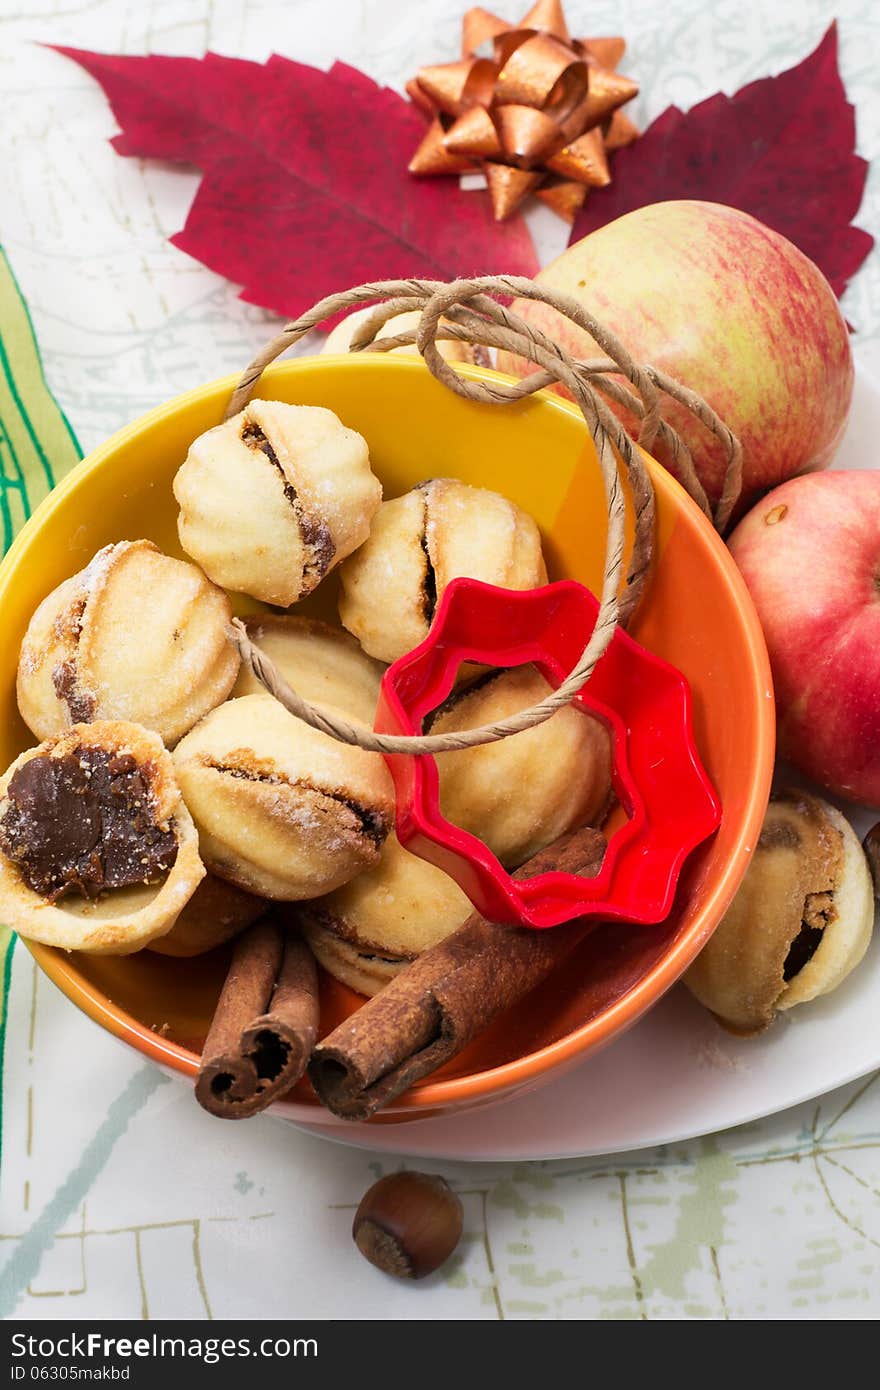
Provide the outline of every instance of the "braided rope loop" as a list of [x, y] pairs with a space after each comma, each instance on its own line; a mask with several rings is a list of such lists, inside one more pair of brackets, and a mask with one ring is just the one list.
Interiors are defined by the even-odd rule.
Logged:
[[[453, 281], [395, 280], [370, 283], [326, 297], [272, 338], [244, 372], [225, 411], [226, 420], [239, 413], [247, 404], [266, 366], [318, 325], [341, 312], [362, 305], [375, 306], [353, 335], [350, 351], [389, 351], [414, 342], [433, 375], [452, 391], [468, 400], [494, 405], [518, 401], [553, 383], [565, 388], [579, 407], [596, 450], [609, 515], [599, 613], [579, 660], [566, 679], [543, 700], [499, 722], [459, 732], [417, 736], [379, 734], [332, 711], [318, 709], [293, 690], [265, 653], [251, 641], [243, 624], [235, 619], [232, 634], [244, 661], [264, 687], [295, 716], [336, 740], [381, 753], [431, 754], [488, 744], [542, 723], [571, 701], [588, 680], [619, 625], [628, 623], [644, 592], [653, 544], [654, 494], [642, 454], [604, 398], [626, 406], [640, 422], [639, 443], [646, 449], [659, 437], [673, 458], [680, 479], [709, 517], [711, 512], [685, 443], [660, 415], [663, 392], [687, 406], [723, 443], [729, 456], [725, 486], [714, 520], [719, 527], [728, 519], [741, 483], [741, 451], [738, 441], [703, 400], [655, 370], [634, 361], [616, 335], [599, 323], [577, 300], [518, 276], [486, 276]], [[592, 336], [606, 356], [599, 362], [579, 363], [551, 338], [503, 304], [495, 296], [523, 298], [547, 303]], [[507, 350], [534, 363], [536, 370], [515, 383], [465, 376], [442, 356], [437, 344], [445, 339]], [[635, 511], [635, 537], [625, 585], [621, 592], [625, 508], [617, 460], [626, 470]], [[394, 337], [378, 338], [381, 328], [401, 312], [420, 310], [417, 328]]]

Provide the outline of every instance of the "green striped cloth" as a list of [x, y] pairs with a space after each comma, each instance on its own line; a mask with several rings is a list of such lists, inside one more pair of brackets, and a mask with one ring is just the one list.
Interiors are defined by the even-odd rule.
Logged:
[[[5, 552], [17, 532], [62, 475], [79, 460], [81, 453], [72, 429], [47, 386], [30, 316], [4, 252], [0, 249], [0, 553]], [[0, 970], [2, 974], [2, 994], [0, 998], [0, 1124], [2, 1120], [2, 1073], [5, 1050], [5, 1031], [14, 939], [9, 929], [0, 925]]]

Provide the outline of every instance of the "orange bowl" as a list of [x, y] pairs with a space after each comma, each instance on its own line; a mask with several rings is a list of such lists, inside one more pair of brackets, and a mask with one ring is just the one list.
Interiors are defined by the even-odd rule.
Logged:
[[[687, 861], [672, 914], [660, 927], [599, 926], [556, 974], [437, 1074], [399, 1099], [376, 1122], [416, 1119], [495, 1100], [534, 1087], [603, 1046], [629, 1026], [673, 984], [706, 941], [737, 889], [758, 836], [769, 792], [774, 750], [773, 693], [764, 642], [753, 606], [725, 546], [679, 485], [649, 458], [657, 501], [656, 557], [648, 590], [630, 631], [636, 639], [683, 671], [692, 687], [697, 745], [724, 807], [721, 829]], [[550, 578], [575, 578], [596, 591], [602, 580], [607, 513], [595, 452], [582, 418], [571, 404], [547, 392], [502, 408], [463, 400], [436, 381], [418, 359], [364, 355], [299, 359], [269, 369], [258, 388], [261, 396], [328, 407], [365, 436], [387, 498], [430, 476], [451, 476], [503, 492], [533, 514], [542, 528]], [[35, 742], [16, 712], [15, 683], [18, 650], [30, 616], [41, 599], [109, 541], [144, 537], [179, 556], [171, 481], [194, 436], [219, 422], [236, 379], [229, 377], [180, 396], [121, 431], [83, 460], [39, 507], [0, 565], [0, 768]], [[226, 948], [184, 961], [145, 952], [126, 957], [93, 957], [26, 943], [45, 972], [68, 997], [103, 1027], [167, 1069], [192, 1079], [228, 959]], [[303, 1081], [275, 1110], [298, 1123], [335, 1124]], [[322, 981], [322, 1031], [327, 1031], [362, 1001], [334, 980]], [[335, 615], [336, 586], [332, 575], [303, 609], [327, 617]], [[467, 375], [495, 376], [474, 367]]]

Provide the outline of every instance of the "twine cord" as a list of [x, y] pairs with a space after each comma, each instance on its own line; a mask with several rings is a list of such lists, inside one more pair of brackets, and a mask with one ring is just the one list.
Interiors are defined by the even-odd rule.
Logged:
[[[417, 736], [379, 734], [332, 711], [315, 707], [292, 688], [265, 653], [251, 641], [243, 623], [234, 618], [232, 636], [246, 665], [260, 683], [294, 715], [335, 740], [384, 754], [433, 754], [491, 743], [540, 724], [570, 702], [587, 681], [612, 640], [616, 626], [627, 624], [642, 597], [651, 559], [654, 516], [653, 488], [640, 450], [606, 402], [625, 406], [639, 422], [639, 445], [646, 450], [659, 438], [673, 461], [680, 480], [710, 518], [711, 510], [685, 442], [660, 415], [664, 393], [687, 407], [722, 443], [727, 459], [723, 492], [713, 517], [719, 529], [726, 523], [741, 487], [741, 449], [736, 438], [702, 399], [652, 367], [635, 362], [617, 337], [595, 319], [577, 300], [519, 276], [487, 276], [448, 283], [413, 279], [376, 282], [328, 296], [276, 335], [247, 367], [230, 400], [224, 418], [229, 419], [245, 408], [266, 366], [315, 327], [339, 313], [367, 303], [374, 307], [353, 334], [349, 351], [386, 351], [415, 343], [434, 377], [464, 399], [495, 405], [521, 400], [554, 383], [564, 387], [578, 405], [595, 446], [606, 497], [608, 528], [599, 610], [593, 630], [575, 667], [557, 689], [537, 703], [497, 723], [457, 732]], [[445, 340], [503, 349], [534, 363], [536, 370], [515, 383], [474, 379], [461, 374], [440, 354], [438, 343]], [[499, 294], [547, 303], [590, 335], [607, 356], [581, 363], [544, 332], [495, 300]], [[625, 586], [621, 592], [625, 507], [617, 459], [626, 469], [635, 513], [635, 535]], [[391, 337], [376, 336], [391, 318], [414, 309], [421, 312], [417, 328]]]

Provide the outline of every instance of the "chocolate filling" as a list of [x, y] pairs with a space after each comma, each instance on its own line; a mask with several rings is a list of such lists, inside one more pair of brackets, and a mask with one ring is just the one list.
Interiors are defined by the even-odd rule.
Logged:
[[295, 513], [304, 546], [308, 554], [304, 567], [304, 576], [309, 581], [308, 588], [314, 588], [326, 574], [330, 568], [336, 553], [336, 548], [330, 530], [323, 520], [309, 516], [304, 512], [295, 488], [288, 478], [271, 443], [259, 425], [252, 420], [247, 420], [241, 434], [241, 440], [250, 448], [261, 451], [277, 469], [282, 479], [285, 495]]
[[73, 723], [87, 723], [93, 720], [96, 707], [94, 695], [78, 688], [76, 662], [72, 659], [68, 659], [56, 666], [52, 672], [52, 681], [56, 696], [66, 704]]
[[797, 826], [788, 821], [778, 821], [767, 824], [762, 828], [758, 843], [758, 848], [764, 850], [780, 848], [785, 849], [799, 849], [802, 842]]
[[791, 943], [783, 968], [783, 978], [787, 982], [794, 978], [806, 965], [815, 954], [821, 944], [825, 929], [838, 917], [832, 892], [808, 894], [806, 898], [800, 931]]
[[380, 812], [367, 808], [341, 793], [318, 787], [302, 779], [295, 781], [242, 767], [211, 762], [210, 766], [217, 772], [244, 780], [271, 785], [284, 785], [305, 790], [332, 801], [348, 809], [358, 819], [360, 832], [373, 841], [380, 848], [387, 837], [390, 827], [388, 818]]
[[[53, 668], [52, 681], [57, 698], [66, 703], [72, 723], [90, 722], [94, 719], [96, 704], [95, 695], [79, 688], [76, 656], [71, 656]], [[68, 635], [73, 646], [77, 647], [81, 636], [85, 611], [88, 599], [83, 594], [69, 609], [59, 630], [59, 635]]]
[[330, 568], [336, 553], [336, 548], [330, 530], [324, 521], [307, 516], [298, 507], [297, 514], [304, 545], [311, 553], [311, 559], [305, 564], [305, 572], [315, 586], [326, 574]]
[[424, 620], [429, 628], [432, 624], [436, 611], [438, 596], [436, 572], [429, 551], [427, 536], [428, 512], [428, 490], [430, 482], [418, 485], [418, 489], [424, 493], [424, 504], [423, 527], [420, 543], [425, 559], [425, 573], [422, 583], [423, 592], [422, 603]]
[[0, 823], [0, 847], [18, 867], [30, 888], [52, 903], [72, 891], [93, 899], [105, 890], [160, 881], [175, 863], [178, 846], [173, 830], [157, 825], [148, 773], [130, 753], [115, 754], [99, 747], [86, 747], [74, 754], [36, 756], [21, 766], [11, 778], [6, 792], [7, 804]]

